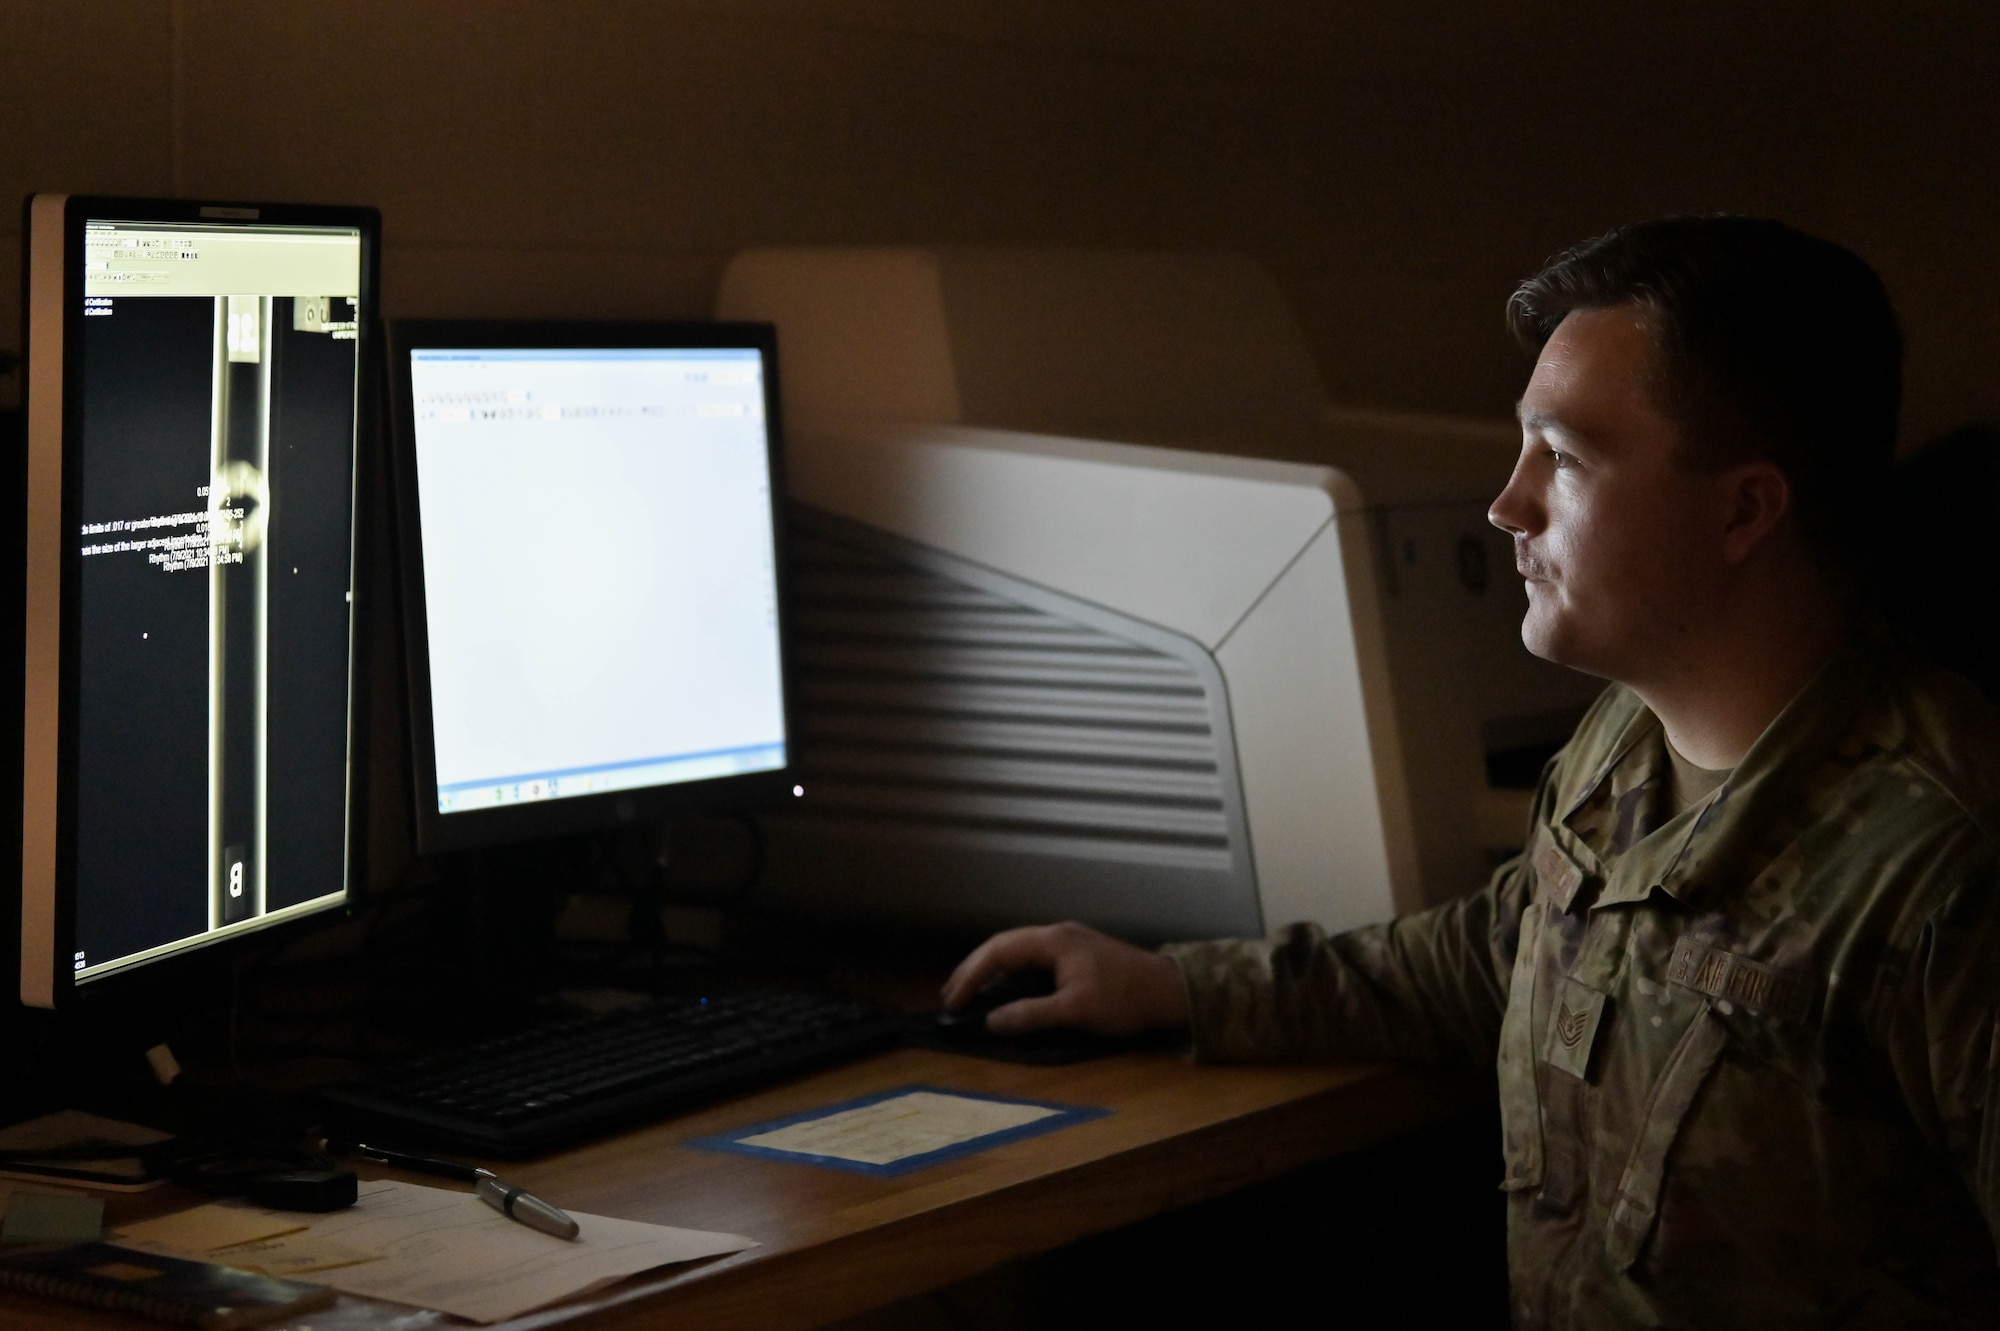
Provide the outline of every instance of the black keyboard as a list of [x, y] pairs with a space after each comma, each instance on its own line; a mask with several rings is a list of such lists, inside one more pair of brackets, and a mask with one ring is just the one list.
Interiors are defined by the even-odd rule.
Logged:
[[858, 1002], [816, 994], [759, 990], [649, 1000], [643, 1005], [553, 1022], [385, 1069], [377, 1077], [324, 1089], [337, 1131], [351, 1135], [375, 1132], [510, 1157], [541, 1152], [890, 1045], [900, 1040], [905, 1023]]

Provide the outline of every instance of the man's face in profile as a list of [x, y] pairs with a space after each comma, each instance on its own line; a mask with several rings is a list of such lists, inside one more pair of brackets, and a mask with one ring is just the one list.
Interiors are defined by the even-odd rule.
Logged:
[[1656, 405], [1655, 340], [1642, 309], [1627, 305], [1570, 312], [1543, 348], [1519, 407], [1524, 443], [1512, 477], [1489, 511], [1489, 519], [1514, 537], [1517, 565], [1527, 581], [1528, 608], [1522, 630], [1524, 644], [1537, 656], [1627, 684], [1644, 684], [1678, 668], [1722, 566], [1718, 547], [1725, 519], [1714, 476], [1682, 464], [1679, 429]]

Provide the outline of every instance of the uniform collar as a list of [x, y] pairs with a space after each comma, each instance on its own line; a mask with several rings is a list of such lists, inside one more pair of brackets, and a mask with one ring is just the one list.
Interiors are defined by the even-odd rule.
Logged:
[[[1707, 799], [1654, 829], [1608, 866], [1607, 880], [1594, 905], [1638, 902], [1657, 889], [1692, 908], [1735, 883], [1731, 871], [1770, 829], [1773, 818], [1803, 779], [1833, 750], [1887, 670], [1888, 647], [1876, 633], [1860, 631], [1824, 665], [1755, 742], [1725, 782]], [[1665, 774], [1666, 759], [1664, 729], [1650, 709], [1637, 705], [1607, 752], [1609, 756], [1560, 815], [1565, 823], [1629, 762], [1652, 762]]]

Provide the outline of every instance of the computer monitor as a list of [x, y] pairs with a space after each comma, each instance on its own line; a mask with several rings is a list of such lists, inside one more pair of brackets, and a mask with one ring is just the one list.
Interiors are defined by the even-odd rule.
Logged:
[[625, 824], [686, 810], [753, 807], [793, 791], [778, 498], [782, 493], [773, 331], [767, 324], [416, 322], [393, 323], [389, 338], [418, 847], [431, 852]]
[[365, 442], [380, 217], [370, 209], [36, 195], [26, 205], [27, 418], [20, 998], [48, 1008], [123, 987], [121, 977], [160, 973], [217, 943], [345, 906], [353, 860], [357, 477]]

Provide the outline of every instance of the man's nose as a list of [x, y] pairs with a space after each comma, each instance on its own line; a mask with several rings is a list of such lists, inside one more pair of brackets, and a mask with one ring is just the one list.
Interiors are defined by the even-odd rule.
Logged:
[[1517, 463], [1506, 485], [1490, 506], [1487, 515], [1491, 524], [1517, 538], [1531, 534], [1540, 528], [1540, 508], [1533, 498], [1522, 464]]

